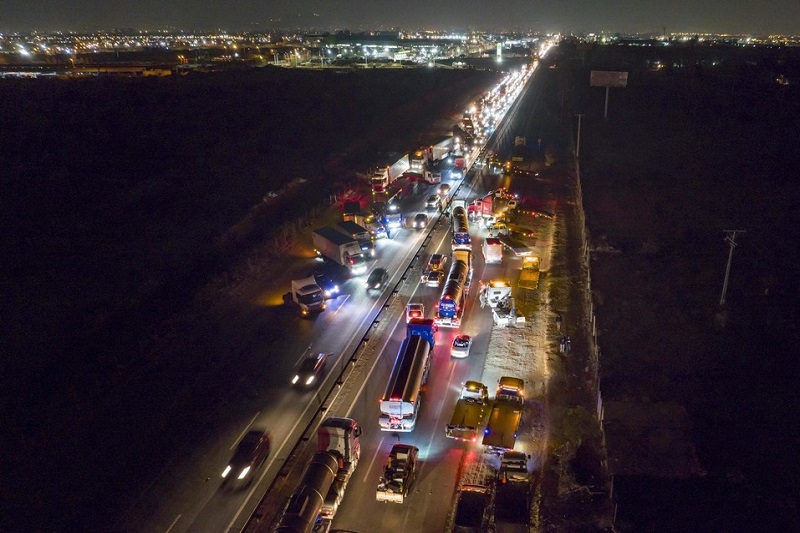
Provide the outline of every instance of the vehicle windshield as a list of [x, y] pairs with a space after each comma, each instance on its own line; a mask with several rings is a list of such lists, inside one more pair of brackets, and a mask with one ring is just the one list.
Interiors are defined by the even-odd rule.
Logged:
[[469, 344], [470, 339], [467, 337], [457, 337], [454, 341], [454, 346], [457, 347], [467, 347]]
[[317, 303], [323, 301], [323, 295], [318, 291], [310, 294], [300, 295], [298, 296], [298, 300], [302, 303], [307, 305]]

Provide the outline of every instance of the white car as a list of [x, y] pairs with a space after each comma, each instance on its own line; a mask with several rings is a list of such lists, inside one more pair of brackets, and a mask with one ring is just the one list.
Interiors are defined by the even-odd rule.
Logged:
[[472, 340], [470, 336], [465, 334], [462, 334], [455, 337], [451, 349], [451, 357], [456, 358], [464, 358], [468, 357], [470, 351], [471, 345]]

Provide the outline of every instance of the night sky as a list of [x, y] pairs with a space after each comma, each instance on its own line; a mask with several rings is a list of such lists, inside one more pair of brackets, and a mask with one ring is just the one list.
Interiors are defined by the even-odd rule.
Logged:
[[595, 31], [656, 33], [665, 29], [670, 33], [693, 32], [759, 34], [800, 34], [800, 2], [796, 0], [623, 0], [483, 0], [442, 0], [435, 2], [424, 0], [248, 0], [218, 1], [204, 0], [76, 0], [69, 2], [57, 0], [9, 0], [0, 2], [0, 32], [55, 31], [91, 31], [101, 29], [133, 28], [141, 30], [202, 30], [255, 31], [278, 27], [315, 27], [325, 29], [419, 29], [464, 30], [469, 28], [495, 30], [531, 29], [548, 32], [580, 32]]

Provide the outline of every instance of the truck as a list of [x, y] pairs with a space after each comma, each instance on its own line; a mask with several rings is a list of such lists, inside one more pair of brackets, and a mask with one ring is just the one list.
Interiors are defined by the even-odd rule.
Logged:
[[424, 148], [419, 149], [410, 155], [410, 162], [409, 171], [416, 173], [422, 173], [427, 166], [428, 162], [428, 149]]
[[389, 166], [385, 167], [380, 167], [373, 169], [370, 179], [371, 186], [373, 194], [385, 193], [390, 183], [389, 174]]
[[274, 532], [284, 533], [310, 533], [320, 521], [329, 526], [344, 496], [346, 487], [359, 461], [361, 428], [352, 418], [328, 417], [320, 425], [317, 432], [317, 450], [306, 467], [299, 483], [294, 490]]
[[522, 267], [519, 278], [518, 285], [519, 289], [537, 290], [539, 281], [540, 259], [536, 256], [530, 255], [523, 257]]
[[501, 225], [500, 227], [495, 226], [494, 230], [496, 230], [497, 238], [503, 243], [504, 247], [518, 257], [525, 257], [533, 254], [533, 250], [524, 242], [511, 233], [506, 226]]
[[522, 136], [517, 136], [515, 139], [511, 157], [507, 165], [508, 170], [520, 168], [524, 162], [527, 149], [526, 146], [526, 138]]
[[395, 444], [392, 448], [376, 491], [376, 501], [403, 504], [415, 479], [418, 452], [418, 447], [406, 444]]
[[462, 385], [461, 393], [450, 421], [446, 426], [445, 433], [448, 438], [475, 443], [489, 411], [489, 400], [487, 387], [482, 383], [475, 381], [467, 381]]
[[522, 413], [524, 402], [524, 381], [519, 378], [505, 376], [500, 378], [492, 409], [489, 415], [489, 420], [483, 434], [482, 445], [492, 450], [513, 450]]
[[408, 154], [405, 154], [393, 163], [389, 165], [378, 166], [372, 171], [370, 180], [373, 194], [385, 193], [391, 184], [409, 168], [409, 159]]
[[502, 263], [503, 249], [503, 243], [498, 238], [492, 237], [486, 237], [483, 242], [482, 248], [485, 261], [486, 264], [497, 264]]
[[509, 193], [504, 189], [499, 189], [489, 193], [485, 196], [474, 200], [467, 208], [469, 217], [473, 219], [480, 217], [486, 221], [490, 219], [492, 223], [506, 219], [507, 215], [515, 210], [518, 204], [517, 198]]
[[526, 454], [520, 452], [508, 451], [503, 454], [496, 484], [496, 491], [494, 503], [495, 532], [500, 533], [527, 533], [529, 529], [531, 510], [531, 499], [532, 485], [528, 467]]
[[352, 221], [342, 221], [337, 224], [337, 228], [346, 235], [350, 236], [358, 242], [362, 253], [367, 257], [372, 258], [376, 257], [376, 250], [369, 230]]
[[399, 349], [384, 394], [380, 400], [379, 424], [381, 431], [402, 432], [409, 432], [414, 429], [419, 412], [421, 401], [421, 387], [426, 383], [432, 361], [434, 345], [434, 324], [432, 319], [414, 319], [407, 323], [406, 336]]
[[291, 281], [291, 300], [299, 310], [301, 316], [305, 317], [315, 313], [323, 312], [326, 308], [325, 301], [325, 295], [321, 287], [317, 284], [316, 279], [312, 276], [305, 278]]
[[316, 254], [319, 258], [333, 262], [348, 269], [352, 275], [358, 276], [366, 273], [367, 269], [366, 259], [363, 254], [359, 243], [351, 237], [329, 227], [324, 227], [316, 229], [312, 233], [312, 239]]
[[483, 288], [481, 298], [482, 303], [493, 309], [495, 308], [503, 302], [511, 298], [512, 288], [511, 282], [503, 280], [490, 280]]

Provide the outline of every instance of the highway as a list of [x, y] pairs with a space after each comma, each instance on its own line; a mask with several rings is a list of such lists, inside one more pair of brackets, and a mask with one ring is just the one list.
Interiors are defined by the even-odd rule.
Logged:
[[[410, 300], [424, 302], [429, 317], [441, 290], [419, 285], [420, 261], [405, 282], [400, 279], [430, 231], [432, 235], [422, 260], [437, 251], [450, 255], [449, 223], [444, 216], [442, 222], [423, 231], [406, 229], [377, 242], [378, 258], [369, 268], [385, 267], [391, 275], [389, 288], [379, 297], [366, 294], [361, 276], [342, 285], [342, 294], [318, 317], [305, 321], [279, 303], [288, 286], [264, 287], [258, 302], [235, 309], [228, 325], [207, 333], [213, 340], [207, 350], [222, 347], [232, 360], [241, 356], [241, 368], [253, 370], [234, 377], [233, 389], [216, 404], [213, 397], [197, 398], [209, 407], [207, 424], [193, 431], [184, 448], [172, 454], [159, 476], [136, 498], [116, 529], [131, 531], [239, 531], [274, 478], [307, 424], [313, 419], [326, 394], [336, 386], [335, 380], [397, 284], [397, 295], [404, 303]], [[419, 446], [421, 465], [413, 491], [406, 505], [377, 504], [374, 490], [388, 452], [397, 436], [377, 430], [378, 404], [405, 329], [403, 316], [386, 317], [395, 321], [378, 360], [357, 397], [353, 399], [351, 412], [334, 414], [352, 416], [364, 427], [361, 462], [333, 526], [358, 531], [442, 531], [447, 521], [450, 499], [454, 486], [464, 446], [443, 436], [462, 381], [480, 376], [491, 327], [491, 313], [477, 304], [477, 290], [471, 291], [462, 331], [476, 336], [469, 359], [451, 360], [448, 349], [456, 330], [440, 329], [417, 428], [410, 434], [400, 434], [400, 441]], [[250, 428], [266, 429], [271, 433], [272, 449], [264, 467], [257, 471], [251, 484], [234, 489], [222, 487], [220, 475], [241, 436]], [[288, 382], [302, 356], [315, 350], [333, 353], [325, 380], [315, 389], [305, 392], [294, 390]], [[519, 266], [512, 261], [484, 267], [478, 228], [473, 227], [473, 283], [496, 276], [515, 280]], [[409, 219], [415, 212], [426, 212], [424, 201], [429, 191], [417, 184], [417, 193], [402, 200], [401, 209]], [[505, 183], [498, 177], [479, 176], [473, 180], [470, 198]], [[292, 258], [290, 279], [300, 278], [317, 266], [315, 260]], [[464, 198], [468, 191], [459, 190], [455, 182], [450, 193]]]

